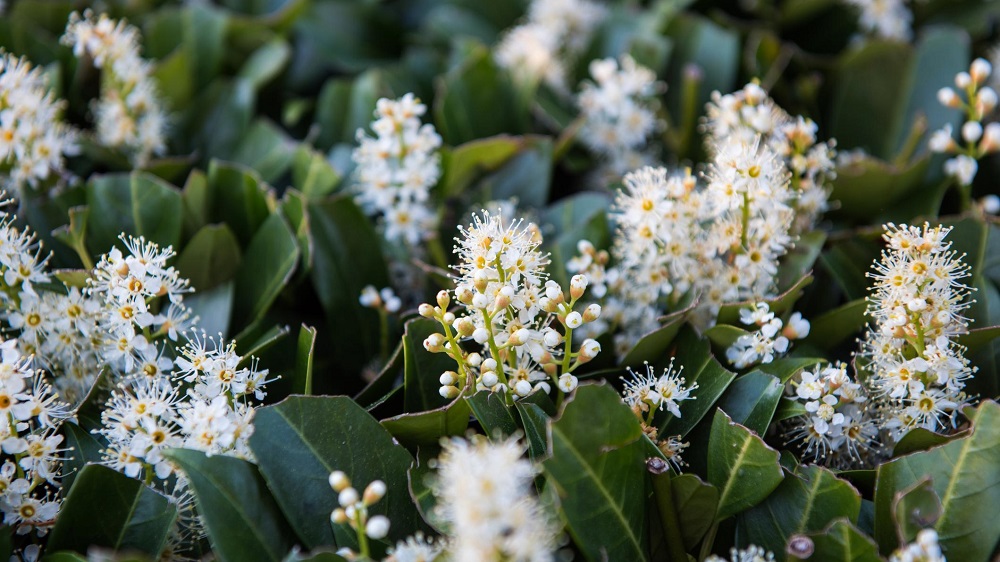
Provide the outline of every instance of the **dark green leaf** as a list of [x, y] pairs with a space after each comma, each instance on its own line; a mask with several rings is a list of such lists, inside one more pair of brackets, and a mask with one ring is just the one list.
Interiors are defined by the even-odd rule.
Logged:
[[180, 242], [182, 219], [181, 215], [182, 205], [180, 192], [174, 187], [151, 175], [140, 172], [129, 174], [112, 174], [92, 178], [87, 189], [87, 203], [94, 220], [88, 221], [88, 245], [92, 252], [103, 254], [118, 242], [118, 235], [122, 233], [143, 237], [162, 246], [177, 246]]
[[729, 386], [719, 401], [718, 406], [724, 411], [730, 414], [734, 422], [741, 424], [761, 436], [765, 435], [785, 387], [780, 380], [774, 376], [755, 370], [738, 377]]
[[529, 447], [529, 454], [532, 459], [538, 461], [548, 454], [549, 447], [547, 433], [547, 425], [551, 418], [541, 407], [526, 400], [521, 400], [514, 404], [519, 414], [525, 433], [525, 438]]
[[282, 216], [276, 212], [266, 220], [254, 236], [246, 250], [245, 256], [236, 277], [235, 288], [235, 302], [237, 306], [234, 312], [233, 323], [237, 326], [245, 326], [257, 320], [263, 316], [291, 278], [299, 258], [300, 253], [295, 236]]
[[831, 349], [852, 336], [858, 335], [868, 320], [865, 315], [867, 308], [867, 301], [863, 299], [857, 299], [834, 309], [830, 310], [811, 320], [810, 333], [802, 342], [824, 350]]
[[68, 454], [66, 459], [63, 463], [63, 477], [62, 482], [63, 490], [70, 491], [77, 476], [88, 463], [99, 463], [103, 456], [102, 452], [103, 448], [102, 444], [87, 430], [75, 423], [67, 421], [62, 424], [61, 431], [65, 439], [65, 446], [73, 451]]
[[333, 191], [342, 179], [340, 174], [334, 169], [323, 155], [304, 146], [300, 146], [295, 153], [292, 166], [292, 183], [302, 194], [306, 198], [310, 200], [319, 199]]
[[778, 459], [778, 453], [765, 444], [762, 439], [746, 428], [733, 422], [723, 410], [716, 410], [712, 425], [708, 447], [708, 481], [720, 490], [719, 503], [716, 519], [722, 520], [741, 512], [763, 501], [782, 482], [783, 474]]
[[620, 365], [630, 367], [638, 367], [645, 362], [660, 362], [667, 353], [671, 346], [686, 318], [689, 308], [669, 315], [661, 319], [661, 327], [641, 338], [636, 344], [622, 359]]
[[691, 474], [682, 474], [671, 478], [672, 494], [675, 508], [679, 521], [685, 549], [690, 550], [699, 543], [714, 521], [718, 506], [719, 492], [717, 488], [702, 481], [698, 476]]
[[235, 276], [241, 262], [241, 252], [237, 239], [225, 224], [208, 225], [199, 230], [180, 254], [175, 265], [182, 276], [190, 280], [193, 288], [199, 292], [212, 289]]
[[296, 148], [294, 141], [282, 130], [269, 120], [262, 118], [257, 118], [243, 136], [231, 158], [233, 162], [247, 166], [255, 170], [265, 182], [274, 182], [279, 178], [289, 169], [292, 164]]
[[399, 441], [409, 447], [419, 447], [437, 444], [442, 437], [463, 435], [468, 427], [471, 410], [465, 399], [460, 396], [451, 402], [435, 409], [413, 413], [404, 413], [381, 421], [382, 425]]
[[512, 411], [512, 406], [508, 406], [505, 402], [503, 395], [484, 390], [477, 393], [467, 398], [470, 408], [486, 434], [491, 437], [503, 439], [512, 435], [519, 429]]
[[157, 557], [164, 546], [177, 514], [176, 507], [164, 496], [146, 487], [140, 482], [103, 465], [88, 465], [77, 474], [73, 488], [62, 504], [58, 518], [47, 543], [47, 548], [53, 551], [66, 549], [85, 553], [91, 546], [100, 546], [118, 550], [137, 550]]
[[914, 541], [917, 535], [922, 529], [932, 527], [942, 514], [942, 508], [940, 499], [931, 484], [931, 479], [927, 477], [920, 480], [908, 488], [897, 493], [894, 499], [893, 516], [900, 544], [906, 544]]
[[291, 55], [291, 49], [286, 41], [276, 38], [263, 45], [248, 58], [240, 70], [239, 76], [248, 81], [254, 89], [258, 90], [276, 77], [284, 70]]
[[707, 413], [713, 409], [715, 403], [734, 379], [735, 374], [723, 367], [712, 355], [709, 343], [706, 339], [699, 338], [695, 332], [689, 328], [684, 328], [674, 343], [676, 365], [684, 367], [682, 374], [688, 386], [697, 383], [699, 387], [690, 394], [694, 398], [681, 404], [682, 417], [678, 418], [668, 415], [658, 424], [660, 436], [687, 435]]
[[876, 544], [849, 521], [845, 519], [840, 519], [830, 524], [823, 532], [810, 534], [814, 547], [813, 555], [807, 559], [811, 562], [881, 562]]
[[208, 194], [209, 216], [214, 221], [223, 222], [231, 229], [240, 242], [241, 246], [246, 247], [271, 213], [272, 202], [270, 202], [266, 187], [257, 173], [252, 169], [238, 164], [214, 160], [209, 164], [208, 179]]
[[297, 349], [295, 376], [295, 388], [293, 392], [308, 395], [312, 394], [313, 363], [314, 363], [313, 357], [317, 334], [316, 328], [302, 324], [299, 334]]
[[480, 173], [495, 170], [518, 152], [524, 146], [525, 138], [506, 135], [501, 135], [493, 137], [473, 140], [449, 150], [442, 151], [442, 165], [443, 175], [438, 188], [443, 196], [456, 196], [462, 193]]

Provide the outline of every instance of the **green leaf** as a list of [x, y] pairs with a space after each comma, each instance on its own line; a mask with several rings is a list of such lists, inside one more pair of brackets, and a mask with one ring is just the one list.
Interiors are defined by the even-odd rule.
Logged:
[[442, 152], [442, 166], [443, 174], [437, 190], [445, 197], [460, 195], [478, 175], [486, 171], [495, 170], [516, 154], [525, 145], [525, 138], [506, 135], [500, 135], [488, 138], [476, 139]]
[[231, 158], [233, 162], [244, 165], [253, 169], [258, 173], [264, 181], [273, 182], [277, 180], [290, 168], [295, 154], [296, 146], [294, 141], [279, 127], [265, 118], [259, 118], [254, 121], [237, 146]]
[[784, 384], [788, 382], [792, 377], [803, 369], [807, 368], [811, 368], [820, 363], [825, 363], [829, 362], [825, 358], [793, 357], [787, 357], [774, 360], [770, 363], [758, 365], [755, 369], [775, 376]]
[[858, 220], [870, 220], [892, 204], [902, 200], [909, 194], [919, 189], [930, 163], [929, 155], [903, 165], [883, 162], [872, 157], [865, 157], [846, 166], [837, 167], [837, 176], [832, 183], [831, 201], [840, 201], [840, 207], [833, 213]]
[[385, 88], [380, 70], [368, 70], [353, 80], [340, 78], [332, 79], [326, 82], [317, 99], [316, 119], [320, 132], [315, 145], [325, 150], [339, 143], [354, 144], [356, 132], [360, 129], [368, 130], [369, 125], [374, 119], [373, 115], [377, 100]]
[[973, 427], [971, 435], [929, 450], [901, 457], [881, 465], [878, 469], [875, 496], [876, 519], [875, 535], [883, 554], [891, 551], [896, 545], [891, 516], [895, 494], [911, 486], [925, 476], [932, 478], [933, 490], [941, 497], [942, 514], [935, 525], [942, 547], [953, 560], [986, 560], [1000, 537], [1000, 518], [995, 517], [996, 506], [1000, 504], [1000, 406], [996, 402], [986, 401], [973, 411], [967, 411]]
[[826, 233], [821, 231], [813, 231], [802, 234], [795, 242], [794, 246], [782, 259], [778, 269], [777, 284], [779, 290], [784, 291], [791, 287], [811, 271], [823, 248], [827, 238]]
[[473, 413], [487, 435], [493, 438], [503, 439], [512, 435], [519, 429], [511, 408], [505, 403], [503, 395], [484, 390], [466, 398]]
[[736, 375], [721, 365], [712, 354], [708, 340], [699, 338], [691, 328], [684, 328], [674, 343], [676, 365], [683, 367], [682, 375], [686, 380], [688, 387], [697, 382], [698, 386], [691, 394], [694, 399], [685, 401], [680, 406], [682, 417], [678, 418], [667, 414], [659, 424], [659, 435], [664, 436], [679, 435], [685, 437], [714, 406]]
[[180, 150], [184, 152], [197, 152], [203, 160], [212, 157], [224, 158], [232, 154], [235, 148], [243, 138], [254, 114], [256, 97], [252, 85], [245, 80], [237, 79], [230, 80], [216, 80], [202, 93], [193, 100], [176, 131], [175, 138]]
[[363, 409], [347, 397], [316, 397], [292, 396], [276, 405], [258, 409], [255, 418], [255, 431], [249, 440], [260, 470], [289, 521], [306, 546], [310, 548], [333, 544], [334, 538], [329, 515], [338, 506], [337, 496], [328, 483], [329, 474], [337, 469], [345, 472], [359, 490], [377, 478], [386, 482], [388, 492], [382, 500], [370, 508], [370, 512], [384, 514], [391, 519], [390, 537], [395, 541], [404, 538], [418, 529], [418, 518], [407, 490], [407, 471], [413, 462], [412, 456], [402, 447], [394, 443], [391, 435]]
[[739, 70], [740, 40], [736, 32], [721, 26], [701, 16], [685, 13], [671, 19], [665, 35], [673, 41], [673, 50], [669, 67], [665, 80], [671, 85], [666, 94], [667, 106], [672, 116], [694, 118], [686, 115], [682, 86], [687, 65], [695, 65], [701, 70], [701, 79], [697, 86], [693, 109], [699, 114], [713, 91], [729, 92], [734, 89]]
[[311, 203], [307, 206], [314, 245], [314, 262], [311, 274], [313, 285], [329, 321], [331, 340], [325, 343], [334, 358], [334, 366], [346, 372], [358, 372], [378, 350], [378, 314], [359, 305], [358, 297], [365, 286], [371, 284], [379, 288], [388, 286], [389, 281], [379, 239], [370, 222], [349, 197], [338, 197], [321, 203]]
[[246, 80], [255, 90], [259, 90], [282, 72], [286, 66], [291, 56], [291, 49], [287, 42], [280, 38], [275, 38], [257, 49], [244, 63], [240, 70], [238, 75]]
[[851, 484], [838, 478], [828, 469], [817, 466], [801, 466], [792, 474], [786, 476], [774, 491], [761, 503], [744, 512], [739, 519], [739, 532], [741, 539], [775, 552], [783, 551], [790, 537], [813, 531], [819, 531], [838, 518], [847, 518], [852, 524], [857, 522], [861, 506], [861, 495]]
[[539, 208], [547, 202], [553, 170], [553, 144], [549, 137], [530, 136], [524, 138], [524, 143], [521, 149], [491, 174], [483, 179], [479, 184], [483, 197], [490, 200], [505, 199], [516, 199], [520, 205], [526, 208]]
[[721, 409], [731, 415], [732, 420], [745, 426], [759, 435], [764, 436], [784, 391], [784, 384], [775, 376], [755, 370], [744, 375], [737, 377], [722, 396], [718, 404]]
[[782, 315], [791, 310], [802, 295], [804, 288], [813, 282], [812, 274], [806, 274], [783, 293], [775, 297], [766, 299], [727, 304], [720, 307], [717, 323], [722, 324], [738, 325], [739, 321], [740, 310], [758, 302], [764, 302], [768, 304], [771, 312], [778, 316]]
[[620, 362], [621, 366], [638, 367], [645, 362], [658, 362], [665, 356], [674, 340], [677, 336], [690, 308], [665, 316], [660, 320], [661, 326], [640, 339], [633, 348], [627, 352]]
[[[247, 461], [222, 455], [208, 456], [198, 450], [172, 449], [164, 452], [164, 456], [179, 466], [186, 476], [196, 499], [196, 504], [215, 553], [222, 562], [255, 561], [281, 561], [297, 540], [256, 467]], [[285, 457], [294, 454], [295, 450], [282, 448], [279, 453], [270, 453], [273, 458]], [[255, 426], [257, 430], [263, 430], [269, 426], [258, 418]], [[325, 514], [322, 521], [329, 525], [329, 515]], [[259, 417], [267, 408], [256, 411]], [[258, 460], [262, 460], [265, 455], [258, 455]]]
[[302, 324], [299, 333], [297, 345], [297, 349], [295, 373], [295, 388], [292, 392], [308, 395], [312, 394], [313, 365], [314, 361], [313, 357], [317, 334], [316, 328]]
[[182, 219], [181, 214], [182, 206], [181, 195], [176, 188], [151, 175], [141, 172], [136, 172], [129, 174], [115, 174], [93, 177], [86, 188], [87, 204], [95, 220], [88, 221], [88, 245], [92, 252], [103, 254], [119, 242], [118, 235], [122, 233], [143, 237], [162, 246], [177, 246], [180, 242]]
[[957, 343], [966, 347], [966, 354], [971, 354], [986, 346], [1000, 338], [1000, 326], [985, 327], [972, 329], [967, 333], [957, 336], [954, 341]]
[[914, 541], [917, 535], [922, 529], [930, 527], [940, 518], [942, 511], [941, 501], [932, 486], [930, 477], [925, 477], [908, 488], [897, 493], [894, 499], [893, 515], [900, 544], [906, 544]]
[[236, 163], [213, 160], [208, 167], [208, 192], [207, 196], [208, 216], [215, 222], [224, 222], [234, 233], [243, 247], [247, 246], [271, 213], [271, 205], [267, 191], [259, 175], [252, 169]]
[[330, 165], [325, 156], [304, 146], [300, 146], [295, 152], [292, 167], [292, 185], [298, 189], [306, 199], [317, 200], [331, 193], [342, 180], [341, 175]]
[[808, 536], [813, 540], [814, 550], [813, 555], [807, 559], [811, 562], [882, 562], [882, 558], [878, 554], [877, 545], [849, 521], [845, 519], [839, 519], [830, 524], [826, 529], [819, 533], [812, 533]]
[[443, 333], [439, 321], [423, 318], [416, 318], [405, 323], [403, 339], [404, 359], [404, 408], [406, 412], [418, 412], [441, 407], [447, 401], [438, 393], [441, 386], [439, 378], [446, 371], [456, 371], [457, 363], [447, 353], [431, 353], [424, 348], [423, 343], [428, 336], [435, 333]]
[[645, 473], [643, 434], [636, 417], [610, 386], [585, 384], [579, 387], [563, 409], [562, 415], [549, 426], [551, 455], [542, 465], [550, 483], [555, 485], [560, 499], [560, 513], [574, 541], [588, 560], [646, 560], [647, 529], [645, 511]]
[[235, 280], [235, 301], [237, 305], [234, 311], [233, 323], [237, 326], [245, 326], [261, 318], [267, 311], [291, 278], [299, 258], [300, 252], [295, 236], [281, 214], [275, 213], [266, 220], [251, 240]]
[[116, 550], [135, 550], [154, 556], [160, 555], [177, 514], [176, 507], [164, 496], [146, 487], [140, 482], [103, 465], [87, 465], [77, 475], [73, 486], [62, 505], [58, 518], [47, 543], [47, 549], [85, 552], [92, 546], [107, 547]]
[[865, 314], [868, 302], [864, 299], [856, 299], [829, 311], [811, 320], [809, 335], [803, 340], [803, 344], [814, 346], [819, 349], [828, 351], [852, 336], [858, 335], [867, 322]]
[[182, 30], [184, 51], [193, 66], [193, 83], [197, 85], [208, 84], [218, 74], [222, 62], [227, 18], [223, 12], [207, 5], [192, 5], [184, 9]]
[[968, 431], [963, 431], [956, 434], [948, 435], [938, 433], [922, 428], [913, 428], [895, 443], [892, 450], [892, 457], [898, 457], [920, 451], [924, 451], [949, 442], [957, 438], [968, 436]]
[[532, 460], [538, 461], [547, 455], [549, 450], [547, 431], [547, 426], [551, 418], [541, 407], [526, 400], [516, 401], [515, 406], [519, 414], [529, 448], [529, 454]]
[[746, 428], [733, 422], [725, 412], [717, 409], [712, 425], [708, 447], [708, 481], [720, 490], [719, 506], [715, 519], [720, 521], [760, 503], [782, 482], [783, 474], [778, 459], [778, 452], [766, 445], [761, 438]]
[[437, 444], [442, 437], [463, 435], [468, 427], [471, 409], [465, 399], [460, 396], [450, 403], [435, 409], [413, 413], [406, 413], [382, 420], [381, 424], [400, 442], [409, 447], [419, 447]]
[[65, 439], [65, 445], [73, 451], [63, 462], [63, 477], [61, 482], [64, 490], [70, 491], [78, 475], [88, 463], [99, 463], [103, 458], [102, 451], [104, 447], [90, 432], [76, 423], [65, 421], [61, 426], [61, 432]]
[[190, 280], [193, 288], [198, 292], [210, 290], [231, 279], [236, 275], [242, 258], [238, 241], [230, 229], [224, 224], [213, 225], [202, 227], [188, 243], [180, 254], [175, 265], [182, 276]]
[[434, 120], [442, 137], [447, 144], [455, 145], [504, 133], [518, 134], [527, 128], [528, 113], [509, 76], [497, 66], [489, 49], [482, 45], [474, 45], [465, 59], [438, 80], [434, 109]]
[[820, 263], [823, 268], [837, 283], [849, 300], [863, 300], [867, 295], [868, 287], [868, 280], [866, 276], [874, 260], [879, 258], [881, 246], [872, 240], [865, 239], [860, 237], [853, 237], [833, 245], [820, 256]]
[[232, 315], [234, 291], [234, 281], [228, 281], [212, 289], [205, 291], [199, 291], [185, 297], [184, 303], [191, 311], [193, 316], [199, 317], [199, 328], [210, 334], [229, 334], [230, 322]]
[[698, 476], [691, 474], [680, 474], [670, 479], [675, 510], [678, 516], [685, 549], [689, 551], [699, 543], [714, 521], [718, 506], [719, 492], [717, 488], [702, 481]]

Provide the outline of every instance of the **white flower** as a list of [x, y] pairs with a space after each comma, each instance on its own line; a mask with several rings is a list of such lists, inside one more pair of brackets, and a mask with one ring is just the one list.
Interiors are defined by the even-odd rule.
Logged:
[[659, 377], [655, 375], [651, 366], [647, 364], [645, 374], [640, 374], [630, 369], [631, 379], [622, 378], [625, 385], [623, 393], [623, 402], [639, 412], [652, 414], [652, 410], [661, 410], [665, 408], [676, 417], [681, 417], [679, 406], [682, 401], [695, 398], [690, 393], [699, 387], [697, 383], [686, 387], [685, 378], [678, 376], [683, 369], [674, 370], [672, 361]]
[[970, 185], [978, 170], [978, 164], [976, 160], [966, 155], [959, 155], [946, 161], [944, 165], [944, 169], [946, 174], [953, 177], [962, 185]]

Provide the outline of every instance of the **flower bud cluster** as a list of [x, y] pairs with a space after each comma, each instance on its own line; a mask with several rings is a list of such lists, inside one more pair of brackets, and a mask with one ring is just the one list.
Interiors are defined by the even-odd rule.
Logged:
[[809, 335], [810, 323], [797, 312], [792, 314], [786, 323], [772, 312], [766, 302], [759, 302], [740, 310], [740, 322], [748, 326], [754, 326], [756, 331], [739, 336], [726, 352], [727, 359], [736, 369], [743, 369], [758, 363], [771, 363], [774, 359], [788, 351], [791, 340], [801, 339]]
[[889, 562], [946, 562], [947, 560], [940, 547], [938, 533], [932, 528], [926, 528], [918, 532], [915, 541], [895, 551], [889, 558]]
[[938, 101], [946, 107], [963, 110], [966, 119], [959, 132], [961, 143], [955, 141], [952, 125], [948, 124], [931, 135], [928, 146], [934, 152], [956, 155], [945, 162], [945, 172], [956, 179], [963, 186], [970, 186], [978, 170], [978, 160], [990, 154], [1000, 151], [1000, 123], [996, 122], [985, 124], [984, 119], [995, 110], [998, 104], [998, 93], [986, 84], [992, 72], [992, 65], [984, 59], [978, 58], [971, 63], [969, 72], [959, 72], [955, 78], [955, 85], [958, 91], [949, 87], [944, 87], [938, 91]]
[[594, 31], [606, 17], [607, 10], [601, 3], [588, 0], [531, 0], [526, 21], [510, 29], [496, 46], [494, 56], [497, 63], [509, 71], [519, 82], [532, 85], [542, 82], [558, 93], [567, 93], [569, 88], [567, 73], [571, 71], [573, 65], [589, 44]]
[[395, 313], [399, 311], [402, 305], [401, 299], [395, 295], [391, 287], [388, 287], [378, 290], [372, 284], [364, 287], [358, 301], [362, 306], [391, 313]]
[[869, 275], [875, 281], [870, 293], [867, 313], [874, 321], [864, 340], [861, 355], [868, 363], [858, 366], [871, 373], [868, 382], [884, 407], [885, 425], [895, 439], [914, 426], [937, 430], [954, 424], [960, 408], [970, 400], [963, 389], [975, 370], [964, 356], [964, 348], [954, 339], [968, 331], [968, 321], [962, 313], [972, 303], [968, 298], [971, 290], [960, 281], [969, 276], [969, 268], [944, 240], [952, 228], [943, 227], [896, 225], [888, 223], [883, 236], [888, 246]]
[[581, 141], [592, 151], [604, 160], [604, 174], [615, 181], [628, 171], [651, 163], [653, 158], [646, 146], [650, 137], [665, 128], [665, 122], [657, 116], [658, 103], [657, 95], [666, 89], [665, 84], [656, 80], [656, 76], [653, 71], [636, 63], [631, 56], [625, 55], [619, 61], [613, 58], [595, 60], [590, 63], [589, 69], [592, 81], [583, 81], [577, 100], [584, 121], [579, 133]]
[[822, 367], [818, 365], [811, 371], [803, 370], [790, 383], [788, 390], [789, 398], [802, 404], [807, 413], [789, 420], [786, 434], [788, 443], [797, 443], [805, 454], [813, 457], [815, 462], [842, 469], [856, 467], [872, 453], [877, 444], [879, 428], [868, 407], [870, 402], [865, 388], [851, 379], [844, 364], [839, 363]]
[[102, 70], [101, 93], [93, 108], [98, 140], [103, 146], [124, 151], [136, 166], [145, 166], [152, 155], [162, 155], [166, 150], [165, 136], [167, 125], [167, 118], [153, 74], [153, 65], [140, 56], [141, 37], [138, 28], [127, 24], [124, 20], [114, 20], [103, 14], [96, 16], [90, 9], [81, 14], [75, 12], [71, 15], [61, 42], [73, 48], [76, 58], [88, 57], [95, 67]]
[[[546, 392], [551, 390], [550, 381], [565, 393], [575, 389], [578, 381], [571, 372], [600, 353], [600, 344], [588, 338], [576, 352], [572, 351], [572, 331], [601, 318], [601, 307], [595, 303], [576, 311], [577, 304], [590, 283], [585, 275], [574, 275], [567, 295], [555, 281], [547, 279], [548, 256], [540, 253], [541, 236], [536, 226], [518, 221], [505, 224], [500, 216], [484, 211], [467, 227], [462, 227], [455, 250], [460, 259], [454, 299], [463, 311], [458, 314], [449, 311], [453, 296], [444, 290], [437, 295], [437, 306], [425, 303], [417, 309], [421, 315], [441, 322], [443, 333], [430, 334], [424, 341], [424, 348], [433, 353], [447, 353], [456, 361], [457, 370], [441, 374], [441, 396], [454, 399], [468, 384], [476, 389], [504, 393], [520, 399], [539, 387]], [[462, 349], [459, 341], [471, 341], [477, 347], [472, 353]]]
[[716, 555], [712, 555], [705, 559], [705, 562], [772, 562], [776, 559], [773, 553], [755, 545], [751, 545], [744, 549], [731, 549], [729, 559], [723, 558]]
[[[388, 490], [386, 484], [380, 480], [375, 480], [368, 484], [363, 493], [359, 495], [358, 491], [352, 487], [350, 478], [343, 472], [338, 470], [333, 472], [329, 475], [329, 483], [331, 487], [338, 495], [338, 506], [331, 514], [331, 523], [338, 525], [348, 525], [357, 532], [362, 557], [369, 557], [368, 538], [379, 540], [383, 539], [387, 536], [390, 526], [390, 520], [385, 515], [377, 515], [369, 516], [369, 508], [382, 499]], [[346, 555], [350, 560], [358, 557], [349, 549], [343, 549], [337, 554]]]
[[60, 120], [66, 102], [56, 100], [48, 90], [44, 74], [25, 59], [0, 51], [0, 171], [0, 189], [8, 189], [14, 192], [27, 185], [38, 187], [39, 183], [65, 172], [64, 154], [76, 153], [75, 131]]
[[351, 156], [356, 164], [357, 201], [369, 216], [381, 216], [384, 238], [390, 242], [404, 241], [412, 246], [432, 236], [438, 220], [427, 203], [431, 189], [441, 176], [440, 157], [437, 151], [442, 141], [432, 124], [421, 124], [421, 118], [428, 108], [410, 92], [398, 100], [378, 99], [375, 112], [376, 120], [370, 125], [375, 137], [368, 136], [362, 128], [357, 131], [358, 146]]
[[912, 35], [911, 25], [912, 27], [913, 14], [906, 4], [906, 0], [843, 0], [845, 4], [855, 7], [859, 12], [859, 26], [866, 32], [877, 37], [905, 41], [909, 41]]

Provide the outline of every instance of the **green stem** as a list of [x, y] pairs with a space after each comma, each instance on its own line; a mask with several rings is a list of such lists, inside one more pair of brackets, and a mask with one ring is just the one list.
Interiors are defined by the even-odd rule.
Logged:
[[669, 555], [669, 559], [673, 562], [687, 562], [687, 554], [684, 548], [683, 540], [672, 494], [670, 471], [659, 474], [651, 474], [652, 481], [662, 523]]
[[748, 192], [744, 192], [743, 195], [742, 222], [741, 242], [744, 252], [748, 247], [749, 224], [750, 218], [750, 201]]
[[360, 554], [361, 557], [366, 559], [370, 557], [370, 549], [367, 536], [365, 532], [365, 527], [360, 510], [355, 509], [355, 522], [358, 539]]
[[719, 525], [719, 521], [715, 521], [710, 528], [703, 540], [698, 560], [704, 561], [710, 555], [711, 555]]
[[379, 307], [378, 309], [380, 333], [380, 356], [381, 366], [384, 367], [388, 359], [388, 341], [389, 335], [388, 314], [384, 307]]

